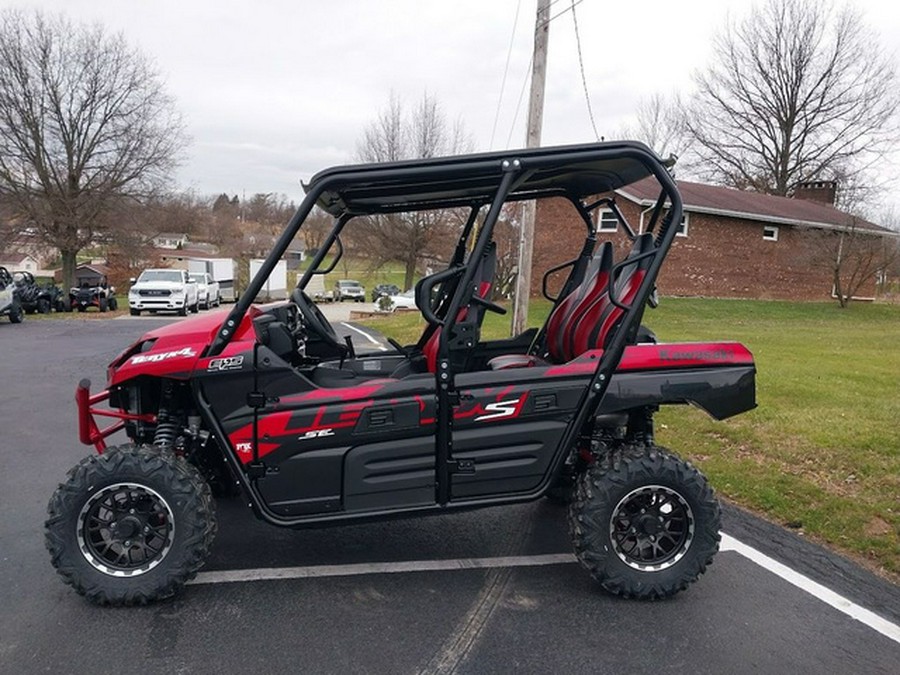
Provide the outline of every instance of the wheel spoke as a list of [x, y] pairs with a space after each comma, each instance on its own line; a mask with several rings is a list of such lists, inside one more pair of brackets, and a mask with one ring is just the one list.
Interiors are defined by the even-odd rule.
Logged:
[[650, 485], [634, 490], [620, 500], [610, 519], [610, 534], [616, 554], [628, 564], [637, 568], [667, 566], [683, 554], [690, 542], [689, 531], [691, 524], [690, 508], [679, 494], [667, 487], [658, 485]]
[[160, 561], [167, 553], [173, 541], [172, 513], [164, 500], [155, 492], [143, 486], [131, 484], [118, 484], [101, 490], [84, 506], [81, 517], [84, 529], [83, 536], [86, 557], [93, 566], [108, 574], [130, 574], [145, 571]]

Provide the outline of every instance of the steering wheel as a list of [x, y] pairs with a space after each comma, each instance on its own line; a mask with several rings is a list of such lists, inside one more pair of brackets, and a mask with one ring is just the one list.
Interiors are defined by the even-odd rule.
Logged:
[[470, 302], [481, 306], [491, 311], [501, 315], [507, 314], [507, 310], [503, 307], [486, 299], [482, 298], [476, 294], [472, 296]]
[[290, 297], [300, 312], [304, 325], [330, 345], [342, 352], [347, 350], [347, 346], [339, 341], [338, 337], [333, 327], [318, 307], [302, 289], [296, 288]]

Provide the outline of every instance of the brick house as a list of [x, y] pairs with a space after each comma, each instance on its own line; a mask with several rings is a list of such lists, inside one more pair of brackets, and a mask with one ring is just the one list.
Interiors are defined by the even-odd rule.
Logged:
[[[858, 236], [895, 239], [897, 234], [833, 207], [836, 184], [824, 181], [802, 184], [791, 199], [684, 181], [677, 181], [684, 203], [684, 218], [657, 283], [662, 295], [785, 299], [824, 300], [832, 298], [833, 286], [830, 257], [838, 251], [841, 237], [852, 231]], [[542, 271], [573, 257], [587, 230], [569, 201], [556, 198], [539, 201], [535, 226], [533, 294], [539, 294]], [[615, 202], [633, 229], [640, 232], [647, 222], [659, 191], [654, 179], [646, 179], [615, 192]], [[617, 243], [617, 260], [631, 247], [611, 210], [601, 208], [594, 212], [601, 238], [608, 237]], [[873, 279], [857, 293], [864, 298], [875, 296], [875, 283]]]

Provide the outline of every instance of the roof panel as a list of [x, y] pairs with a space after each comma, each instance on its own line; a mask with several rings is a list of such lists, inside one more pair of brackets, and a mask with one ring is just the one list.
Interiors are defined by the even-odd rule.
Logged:
[[643, 144], [631, 142], [616, 142], [528, 149], [390, 163], [334, 167], [316, 174], [304, 188], [309, 192], [322, 189], [317, 205], [336, 216], [345, 212], [362, 213], [428, 209], [488, 202], [493, 198], [508, 167], [522, 167], [527, 171], [513, 189], [512, 198], [564, 195], [583, 197], [610, 191], [630, 184], [663, 169], [661, 160]]

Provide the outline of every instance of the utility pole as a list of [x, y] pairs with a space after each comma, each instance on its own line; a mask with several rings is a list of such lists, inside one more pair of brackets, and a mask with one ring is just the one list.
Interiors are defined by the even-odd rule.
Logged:
[[[535, 26], [533, 62], [526, 136], [526, 148], [539, 147], [541, 142], [542, 122], [545, 86], [547, 54], [549, 35], [549, 12], [550, 0], [538, 0]], [[516, 290], [513, 309], [512, 334], [517, 335], [524, 331], [527, 326], [528, 308], [531, 284], [532, 258], [536, 204], [534, 200], [528, 200], [524, 205], [520, 236]]]

